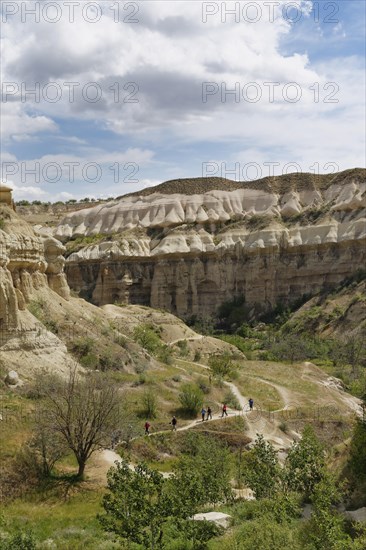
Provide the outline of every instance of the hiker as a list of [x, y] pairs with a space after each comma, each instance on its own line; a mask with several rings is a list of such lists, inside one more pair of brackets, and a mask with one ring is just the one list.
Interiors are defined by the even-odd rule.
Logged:
[[250, 398], [249, 401], [249, 406], [251, 412], [253, 409], [254, 402], [252, 398]]
[[150, 423], [147, 421], [146, 421], [144, 426], [145, 428], [145, 435], [150, 435]]
[[203, 407], [201, 411], [202, 421], [206, 420], [205, 419], [206, 413], [206, 411]]
[[222, 407], [222, 416], [220, 417], [228, 416], [227, 410], [227, 406], [225, 402]]
[[208, 405], [207, 412], [207, 422], [210, 418], [212, 421], [212, 411], [210, 407]]
[[176, 431], [177, 420], [175, 416], [174, 415], [170, 423], [172, 426], [172, 430], [175, 431]]

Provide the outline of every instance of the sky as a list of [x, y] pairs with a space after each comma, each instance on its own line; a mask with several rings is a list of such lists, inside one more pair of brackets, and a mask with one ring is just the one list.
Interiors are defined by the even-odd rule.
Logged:
[[269, 0], [233, 2], [187, 0], [95, 1], [3, 1], [1, 5], [1, 69], [2, 91], [1, 116], [1, 181], [14, 188], [14, 199], [50, 201], [118, 196], [175, 178], [219, 176], [241, 181], [289, 172], [331, 173], [349, 168], [365, 166], [365, 19], [366, 3], [362, 0]]

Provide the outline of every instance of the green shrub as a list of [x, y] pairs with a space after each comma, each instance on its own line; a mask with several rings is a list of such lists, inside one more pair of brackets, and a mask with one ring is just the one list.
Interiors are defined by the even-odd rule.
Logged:
[[206, 395], [210, 393], [211, 389], [211, 388], [208, 382], [205, 378], [202, 377], [197, 380], [197, 384], [200, 389], [202, 392], [202, 393]]
[[236, 368], [236, 366], [232, 361], [231, 355], [227, 352], [222, 353], [224, 354], [219, 355], [215, 355], [210, 357], [208, 363], [212, 372], [213, 376], [222, 378], [230, 376]]
[[237, 398], [232, 391], [233, 390], [228, 390], [225, 394], [224, 398], [224, 402], [231, 408], [232, 408], [236, 410], [241, 410], [241, 406]]
[[79, 338], [72, 342], [71, 347], [71, 351], [77, 355], [81, 357], [85, 356], [90, 353], [93, 349], [94, 345], [94, 341], [92, 338], [86, 337], [81, 337], [83, 338]]
[[172, 351], [170, 347], [166, 345], [160, 345], [155, 354], [158, 360], [168, 365], [173, 363], [172, 362]]
[[179, 347], [180, 351], [180, 356], [185, 357], [188, 355], [189, 351], [187, 341], [183, 340], [181, 340], [177, 342], [177, 346]]
[[191, 415], [196, 415], [202, 406], [203, 400], [203, 394], [199, 387], [195, 384], [191, 383], [186, 383], [188, 384], [183, 385], [182, 389], [179, 395], [179, 399], [183, 410], [187, 413]]
[[97, 355], [93, 352], [91, 352], [79, 358], [80, 364], [86, 368], [91, 369], [95, 369], [98, 367], [99, 363], [99, 359]]
[[100, 368], [102, 371], [113, 370], [117, 370], [120, 368], [121, 364], [119, 359], [118, 356], [113, 355], [110, 351], [105, 353], [101, 354], [99, 358], [99, 364]]
[[36, 542], [32, 533], [30, 532], [23, 532], [19, 531], [2, 541], [0, 540], [2, 550], [36, 550]]
[[160, 339], [155, 329], [152, 325], [146, 324], [136, 326], [133, 333], [135, 341], [143, 347], [147, 351], [151, 354], [155, 354], [161, 345]]
[[366, 479], [366, 422], [361, 420], [357, 420], [354, 428], [350, 448], [350, 452], [349, 465], [354, 479]]
[[150, 388], [149, 388], [144, 391], [142, 398], [142, 415], [146, 418], [151, 419], [156, 418], [157, 414], [157, 400], [156, 396]]
[[194, 357], [193, 361], [195, 362], [199, 362], [201, 359], [201, 355], [200, 351], [196, 351], [194, 355]]
[[288, 425], [285, 421], [281, 421], [279, 425], [279, 429], [285, 433], [287, 433], [289, 428], [288, 429]]

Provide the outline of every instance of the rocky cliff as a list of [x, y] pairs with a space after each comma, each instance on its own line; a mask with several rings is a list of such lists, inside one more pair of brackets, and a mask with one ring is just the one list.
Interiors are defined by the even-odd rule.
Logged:
[[42, 237], [35, 234], [31, 227], [10, 208], [2, 204], [0, 208], [0, 336], [1, 366], [21, 372], [25, 364], [31, 372], [32, 367], [57, 369], [62, 372], [68, 365], [71, 359], [67, 354], [66, 346], [29, 311], [27, 306], [36, 298], [45, 297], [62, 302], [68, 300], [70, 291], [64, 271], [65, 260], [62, 254], [65, 249], [61, 243], [52, 237]]
[[234, 296], [243, 295], [248, 306], [262, 310], [269, 309], [279, 302], [285, 303], [294, 301], [305, 294], [314, 294], [323, 288], [335, 286], [346, 277], [366, 266], [366, 170], [356, 169], [332, 175], [295, 174], [263, 179], [256, 182], [243, 183], [215, 178], [209, 179], [177, 180], [88, 209], [67, 215], [56, 229], [55, 237], [66, 242], [70, 253], [67, 260], [66, 271], [70, 286], [96, 304], [117, 303], [136, 303], [166, 309], [182, 317], [210, 315], [215, 312], [220, 304]]
[[19, 217], [16, 213], [2, 204], [0, 210], [1, 227], [0, 234], [0, 329], [16, 329], [19, 322], [19, 311], [25, 310], [27, 303], [31, 300], [33, 292], [44, 287], [50, 288], [63, 298], [68, 299], [70, 292], [64, 271], [65, 260], [63, 256], [65, 248], [61, 243], [52, 237], [43, 237], [35, 234], [31, 227]]

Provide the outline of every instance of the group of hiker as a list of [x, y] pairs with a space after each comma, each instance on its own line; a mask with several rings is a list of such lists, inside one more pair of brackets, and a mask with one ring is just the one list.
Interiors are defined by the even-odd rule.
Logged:
[[[210, 419], [212, 420], [212, 410], [210, 406], [207, 406], [207, 410], [202, 406], [201, 413], [202, 422], [207, 421]], [[173, 431], [177, 431], [177, 419], [174, 415], [170, 422]], [[221, 411], [222, 411], [221, 418], [228, 416], [227, 408], [227, 404], [223, 403]], [[150, 431], [151, 425], [147, 420], [144, 425], [145, 431], [145, 435], [150, 435]], [[252, 411], [254, 406], [254, 401], [251, 397], [248, 401], [249, 406], [249, 410]]]
[[[174, 416], [173, 416], [170, 422], [171, 427], [172, 425], [172, 430], [175, 431], [177, 430], [177, 418]], [[149, 422], [147, 421], [146, 421], [144, 426], [145, 430], [145, 435], [150, 435], [150, 428], [151, 426]]]

